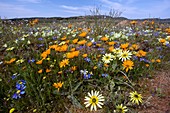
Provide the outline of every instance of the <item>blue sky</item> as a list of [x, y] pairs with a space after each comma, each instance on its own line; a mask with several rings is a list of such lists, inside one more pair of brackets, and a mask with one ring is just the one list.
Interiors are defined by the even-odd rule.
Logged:
[[147, 18], [151, 17], [156, 18], [170, 18], [170, 0], [1, 0], [0, 3], [0, 17], [3, 18], [12, 18], [33, 17], [61, 17], [82, 16], [91, 14], [90, 11], [91, 10], [95, 7], [100, 7], [101, 13], [102, 14], [109, 14], [110, 9], [114, 9], [123, 12], [121, 16], [126, 17], [132, 19], [143, 18]]

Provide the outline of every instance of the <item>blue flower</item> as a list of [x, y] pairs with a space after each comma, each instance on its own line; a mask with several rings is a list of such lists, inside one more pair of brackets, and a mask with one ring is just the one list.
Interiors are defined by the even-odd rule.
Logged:
[[107, 77], [109, 75], [107, 74], [102, 74], [103, 77]]
[[91, 59], [87, 57], [83, 59], [86, 61], [89, 62], [91, 61]]
[[25, 83], [26, 85], [26, 81], [24, 80], [19, 80], [16, 84], [16, 89], [19, 90], [24, 90], [26, 88]]
[[38, 38], [38, 40], [43, 40], [43, 38]]
[[35, 62], [35, 59], [32, 58], [31, 60], [28, 60], [28, 63], [32, 63]]
[[21, 98], [21, 95], [25, 94], [25, 91], [23, 90], [17, 90], [16, 93], [13, 94], [12, 98], [16, 99]]

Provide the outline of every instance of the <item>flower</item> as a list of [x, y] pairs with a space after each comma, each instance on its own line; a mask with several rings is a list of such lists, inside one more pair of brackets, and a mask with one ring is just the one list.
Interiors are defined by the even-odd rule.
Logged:
[[43, 70], [41, 68], [39, 71], [38, 69], [38, 73], [42, 73]]
[[11, 108], [9, 112], [9, 113], [13, 113], [15, 110], [15, 108]]
[[134, 92], [130, 92], [130, 97], [131, 99], [130, 100], [131, 102], [139, 105], [139, 103], [142, 103], [142, 98], [141, 94], [138, 94], [135, 90]]
[[53, 86], [58, 89], [58, 92], [61, 87], [62, 87], [63, 83], [64, 82], [59, 81], [61, 82], [55, 83], [54, 82]]
[[62, 60], [59, 64], [60, 68], [64, 67], [69, 64], [69, 59], [66, 59]]
[[105, 36], [100, 39], [103, 41], [107, 41], [108, 39], [109, 38]]
[[125, 50], [123, 51], [118, 54], [119, 60], [125, 61], [130, 59], [132, 54], [131, 51], [130, 53], [128, 49], [127, 51]]
[[100, 108], [102, 108], [101, 104], [102, 105], [104, 104], [102, 102], [105, 100], [103, 95], [102, 97], [102, 94], [99, 94], [99, 91], [95, 91], [91, 90], [91, 94], [90, 92], [88, 92], [88, 96], [87, 97], [86, 95], [84, 100], [87, 101], [83, 103], [87, 106], [84, 107], [89, 107], [91, 105], [90, 109], [92, 112], [94, 108], [95, 112], [97, 110], [97, 106]]
[[127, 49], [127, 48], [129, 45], [129, 43], [124, 43], [126, 44], [122, 44], [120, 45], [122, 49]]
[[87, 33], [88, 32], [83, 32], [78, 35], [81, 37], [86, 37]]
[[9, 60], [11, 61], [5, 61], [5, 63], [10, 64], [14, 62], [15, 60], [16, 62], [16, 58], [12, 58], [12, 59]]
[[121, 103], [120, 105], [118, 105], [116, 106], [116, 110], [114, 110], [114, 112], [119, 113], [124, 113], [128, 111], [127, 107], [122, 105]]
[[82, 45], [86, 43], [87, 41], [86, 40], [82, 40], [77, 43], [80, 45]]
[[146, 56], [146, 53], [148, 53], [142, 50], [139, 50], [136, 54], [137, 57], [141, 57]]
[[110, 53], [109, 54], [105, 53], [107, 54], [103, 55], [102, 60], [104, 63], [110, 63], [110, 61], [114, 60], [112, 59], [116, 57]]
[[39, 65], [40, 64], [42, 64], [43, 60], [44, 59], [38, 61], [35, 63]]
[[134, 64], [133, 61], [129, 60], [125, 60], [127, 61], [124, 61], [122, 65], [123, 65], [123, 69], [126, 69], [126, 73], [130, 68], [130, 70], [133, 69]]

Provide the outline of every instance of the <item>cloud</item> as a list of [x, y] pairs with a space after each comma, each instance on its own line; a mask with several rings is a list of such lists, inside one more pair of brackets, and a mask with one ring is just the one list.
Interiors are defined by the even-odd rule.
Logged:
[[35, 15], [35, 17], [38, 13], [38, 12], [32, 9], [25, 8], [24, 5], [17, 5], [6, 3], [1, 3], [0, 1], [0, 12], [1, 18], [5, 17], [9, 18], [13, 17], [11, 18], [16, 17], [27, 17], [29, 15]]

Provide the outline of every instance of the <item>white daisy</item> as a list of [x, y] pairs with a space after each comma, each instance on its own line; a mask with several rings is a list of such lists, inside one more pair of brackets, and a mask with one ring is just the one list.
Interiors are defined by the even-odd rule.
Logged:
[[104, 63], [110, 63], [110, 61], [112, 61], [114, 57], [115, 60], [115, 56], [110, 53], [109, 54], [105, 53], [107, 54], [103, 55], [102, 60]]
[[103, 95], [102, 97], [102, 94], [99, 94], [99, 91], [95, 91], [91, 90], [91, 94], [90, 92], [88, 92], [88, 96], [87, 97], [86, 95], [84, 100], [87, 101], [83, 103], [87, 106], [84, 107], [89, 107], [91, 105], [90, 109], [92, 112], [94, 108], [95, 112], [97, 110], [97, 106], [100, 108], [102, 108], [103, 103], [101, 103], [105, 100]]
[[132, 54], [131, 51], [130, 53], [128, 49], [127, 51], [125, 50], [123, 51], [118, 54], [119, 60], [123, 61], [130, 60]]

